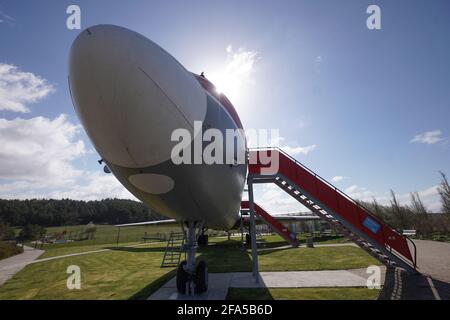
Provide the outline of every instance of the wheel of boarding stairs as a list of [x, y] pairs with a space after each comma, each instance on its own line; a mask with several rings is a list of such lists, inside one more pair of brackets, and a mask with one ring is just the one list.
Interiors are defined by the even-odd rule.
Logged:
[[205, 292], [208, 288], [208, 270], [205, 261], [200, 261], [196, 269], [195, 284], [195, 293], [198, 294]]
[[187, 261], [183, 260], [179, 265], [177, 271], [176, 280], [177, 288], [178, 292], [182, 294], [186, 294], [186, 285], [189, 279], [189, 275], [184, 269], [184, 267], [187, 263]]

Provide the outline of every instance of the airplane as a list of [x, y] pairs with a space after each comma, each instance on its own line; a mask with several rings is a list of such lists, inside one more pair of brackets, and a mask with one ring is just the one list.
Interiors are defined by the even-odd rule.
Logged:
[[[259, 218], [272, 226], [277, 226], [284, 239], [295, 245], [297, 239], [279, 222], [323, 219], [329, 222], [362, 248], [384, 263], [394, 263], [414, 272], [417, 258], [412, 257], [406, 238], [385, 224], [358, 203], [286, 154], [275, 152], [283, 163], [282, 174], [259, 176], [259, 183], [270, 180], [314, 213], [308, 216], [270, 216], [252, 201], [242, 201], [246, 179], [250, 189], [256, 171], [266, 172], [265, 164], [254, 168], [251, 157], [260, 153], [249, 151], [240, 118], [232, 104], [205, 76], [190, 72], [164, 49], [141, 34], [116, 25], [95, 25], [84, 30], [75, 39], [70, 50], [68, 73], [68, 84], [75, 111], [88, 136], [101, 158], [106, 173], [112, 172], [121, 184], [151, 209], [171, 219], [123, 225], [180, 224], [186, 237], [185, 248], [187, 259], [179, 264], [176, 277], [177, 289], [181, 294], [204, 293], [208, 288], [208, 268], [204, 261], [196, 262], [195, 256], [197, 245], [207, 245], [207, 228], [227, 231], [238, 228], [246, 218], [241, 214], [245, 208], [252, 213], [259, 211]], [[231, 139], [233, 148], [218, 158], [226, 161], [211, 163], [195, 160], [199, 148], [201, 152], [209, 147], [205, 134], [212, 128], [226, 138], [216, 144], [226, 150]], [[177, 163], [174, 158], [194, 155], [194, 161]], [[180, 149], [180, 140], [186, 134], [190, 137]], [[252, 232], [252, 247], [255, 251], [255, 232]], [[227, 136], [229, 129], [237, 134]], [[249, 189], [249, 198], [254, 194]]]
[[[210, 128], [218, 129], [225, 137], [227, 129], [243, 129], [241, 121], [234, 107], [224, 94], [218, 93], [214, 85], [202, 75], [189, 72], [173, 57], [158, 45], [140, 34], [122, 27], [111, 25], [96, 25], [83, 30], [73, 42], [70, 52], [68, 82], [74, 108], [87, 134], [106, 165], [105, 172], [112, 172], [123, 186], [152, 209], [172, 219], [168, 220], [129, 224], [120, 226], [177, 223], [185, 227], [187, 260], [180, 263], [177, 274], [177, 288], [182, 293], [186, 293], [193, 286], [196, 293], [207, 291], [208, 281], [207, 265], [201, 260], [196, 267], [195, 256], [196, 243], [207, 243], [206, 229], [230, 230], [239, 226], [241, 218], [240, 211], [247, 171], [247, 158], [243, 163], [227, 164], [173, 164], [171, 153], [177, 142], [171, 140], [172, 132], [181, 128], [187, 130], [194, 137]], [[236, 144], [235, 153], [248, 150], [244, 134], [233, 137], [239, 140]], [[194, 132], [195, 121], [202, 121], [201, 132]], [[315, 215], [296, 220], [317, 219]], [[194, 148], [193, 139], [189, 148]]]

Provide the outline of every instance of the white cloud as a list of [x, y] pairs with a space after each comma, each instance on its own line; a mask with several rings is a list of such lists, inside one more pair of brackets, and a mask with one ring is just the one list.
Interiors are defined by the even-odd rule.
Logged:
[[54, 119], [39, 117], [28, 119], [17, 118], [12, 120], [0, 119], [0, 175], [0, 198], [16, 198], [20, 199], [31, 198], [68, 198], [82, 200], [92, 200], [113, 197], [135, 199], [117, 180], [112, 174], [104, 174], [101, 170], [93, 172], [80, 169], [76, 167], [73, 161], [81, 158], [88, 153], [83, 142], [79, 137], [81, 130], [81, 126], [70, 122], [65, 114], [63, 114]]
[[[255, 190], [255, 202], [264, 208], [269, 214], [296, 212], [305, 212], [310, 211], [302, 205], [295, 199], [282, 190], [277, 186], [273, 184], [265, 184], [258, 186]], [[247, 199], [247, 192], [244, 195], [244, 200]]]
[[1, 10], [0, 11], [0, 23], [6, 23], [10, 25], [13, 25], [15, 21], [15, 19], [5, 13]]
[[[318, 146], [316, 144], [305, 146], [294, 146], [293, 147], [291, 143], [288, 144], [284, 143], [285, 139], [286, 138], [278, 136], [276, 137], [271, 137], [269, 145], [271, 146], [278, 147], [290, 155], [294, 156], [300, 154], [302, 154], [307, 155], [312, 151]], [[294, 144], [296, 144], [295, 141]]]
[[101, 171], [94, 172], [86, 172], [82, 179], [75, 184], [61, 190], [51, 192], [48, 197], [57, 199], [66, 198], [80, 200], [95, 200], [107, 198], [114, 198], [138, 200], [124, 187], [120, 183], [112, 174], [106, 174]]
[[[420, 197], [427, 209], [433, 212], [440, 212], [441, 208], [440, 198], [438, 190], [438, 185], [436, 185], [417, 191]], [[402, 194], [396, 194], [397, 199], [401, 205], [408, 205], [411, 200], [411, 193], [404, 193]], [[390, 195], [387, 202], [386, 200], [385, 203], [389, 204]]]
[[99, 170], [95, 172], [89, 171], [84, 171], [75, 181], [68, 181], [63, 184], [52, 185], [26, 181], [17, 181], [10, 183], [0, 184], [0, 198], [11, 199], [29, 199], [33, 198], [58, 199], [68, 198], [78, 200], [96, 200], [108, 198], [116, 198], [137, 200], [133, 195], [124, 188], [112, 174], [106, 174]]
[[44, 98], [49, 94], [54, 91], [54, 87], [44, 79], [32, 73], [20, 71], [16, 66], [4, 63], [0, 63], [0, 110], [5, 110], [24, 113], [29, 111], [27, 104], [35, 103]]
[[361, 187], [357, 185], [351, 185], [344, 190], [344, 192], [352, 198], [364, 201], [371, 201], [372, 199], [376, 194], [376, 193], [371, 191], [364, 187]]
[[335, 182], [339, 182], [347, 178], [343, 176], [335, 176], [331, 178], [331, 181], [337, 183]]
[[[71, 123], [66, 115], [62, 114], [53, 119], [41, 116], [28, 119], [16, 118], [11, 120], [0, 117], [0, 198], [68, 198], [84, 200], [100, 199], [110, 197], [126, 198], [135, 199], [116, 179], [113, 175], [106, 175], [99, 170], [95, 172], [82, 170], [73, 163], [87, 154], [93, 153], [92, 149], [87, 151], [80, 136], [82, 132], [80, 124]], [[46, 80], [32, 73], [20, 71], [16, 66], [0, 63], [0, 110], [7, 110], [17, 112], [28, 112], [28, 104], [36, 102], [48, 96], [54, 89]]]
[[232, 45], [228, 45], [226, 49], [227, 55], [226, 61], [222, 67], [218, 68], [218, 71], [214, 72], [208, 77], [214, 84], [219, 92], [223, 92], [229, 99], [235, 103], [239, 98], [240, 93], [244, 92], [243, 86], [252, 82], [252, 76], [255, 69], [255, 64], [259, 58], [259, 53], [255, 51], [248, 51], [243, 48], [236, 50], [233, 49]]
[[[356, 185], [352, 185], [344, 190], [344, 192], [354, 199], [370, 202], [372, 202], [375, 198], [379, 204], [384, 205], [390, 205], [391, 197], [390, 191], [386, 191], [383, 193], [371, 191], [364, 187], [361, 187]], [[440, 212], [441, 207], [439, 194], [437, 189], [439, 185], [435, 185], [418, 191], [420, 197], [425, 206], [432, 212]], [[411, 196], [410, 192], [405, 192], [407, 193], [396, 194], [396, 198], [401, 205], [409, 205], [411, 200]]]
[[431, 145], [446, 140], [442, 137], [442, 133], [441, 130], [437, 129], [437, 130], [430, 131], [416, 135], [410, 142], [413, 143], [422, 143]]
[[296, 144], [295, 142], [289, 143], [284, 143], [285, 139], [284, 137], [279, 136], [279, 129], [265, 130], [259, 130], [247, 129], [246, 132], [247, 143], [249, 148], [266, 147], [280, 148], [289, 155], [294, 156], [300, 154], [308, 155], [313, 150], [318, 146], [316, 144], [305, 146], [292, 146]]
[[302, 154], [306, 155], [308, 154], [316, 148], [316, 146], [314, 143], [313, 145], [305, 146], [304, 147], [300, 146], [295, 147], [287, 146], [281, 146], [280, 148], [290, 155], [295, 155]]
[[39, 117], [28, 119], [17, 118], [12, 120], [0, 119], [0, 179], [17, 180], [16, 185], [23, 181], [38, 183], [47, 186], [63, 185], [81, 175], [81, 171], [72, 166], [71, 161], [85, 154], [85, 147], [82, 140], [76, 139], [81, 127], [68, 121], [66, 115], [61, 115], [54, 119]]

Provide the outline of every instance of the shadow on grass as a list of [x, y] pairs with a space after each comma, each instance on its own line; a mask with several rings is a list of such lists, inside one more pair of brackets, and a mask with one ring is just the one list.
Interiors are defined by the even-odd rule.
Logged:
[[121, 251], [137, 253], [152, 252], [164, 252], [166, 248], [167, 247], [151, 247], [153, 248], [148, 247], [144, 248], [140, 247], [122, 247], [118, 246], [120, 247], [105, 247], [105, 249], [107, 249], [117, 251]]
[[287, 247], [283, 248], [269, 248], [265, 250], [259, 250], [258, 252], [258, 256], [261, 256], [273, 253], [274, 252], [278, 252], [290, 250], [296, 249], [297, 248], [290, 247]]
[[173, 277], [176, 275], [176, 270], [172, 270], [160, 277], [143, 288], [130, 297], [129, 296], [129, 300], [145, 300], [147, 299], [162, 286], [167, 282]]
[[252, 265], [250, 257], [245, 248], [241, 247], [241, 242], [237, 240], [226, 240], [209, 245], [198, 249], [199, 256], [197, 258], [198, 261], [202, 260], [206, 262], [208, 266], [209, 272], [221, 273], [226, 272], [246, 272], [251, 271]]
[[[251, 271], [252, 263], [248, 253], [242, 249], [240, 241], [232, 240], [227, 241], [213, 242], [206, 247], [198, 248], [197, 262], [202, 260], [206, 262], [208, 266], [208, 271], [212, 273], [239, 272], [247, 272]], [[167, 273], [148, 284], [129, 298], [132, 300], [140, 300], [147, 299], [155, 292], [173, 277], [176, 276], [176, 269], [172, 269]], [[109, 249], [113, 250], [135, 252], [163, 252], [165, 247], [158, 248], [112, 247]]]

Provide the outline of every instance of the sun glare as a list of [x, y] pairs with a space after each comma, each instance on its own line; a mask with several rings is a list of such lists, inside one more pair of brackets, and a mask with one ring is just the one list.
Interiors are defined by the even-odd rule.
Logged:
[[251, 77], [254, 70], [254, 65], [258, 58], [258, 53], [253, 51], [246, 51], [241, 48], [236, 51], [235, 52], [230, 44], [226, 49], [227, 53], [227, 58], [224, 65], [216, 72], [211, 74], [209, 77], [212, 82], [216, 87], [217, 91], [226, 95], [233, 103], [237, 103], [245, 91], [245, 86], [251, 81]]

